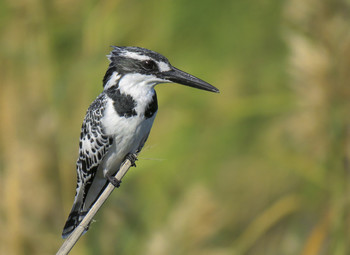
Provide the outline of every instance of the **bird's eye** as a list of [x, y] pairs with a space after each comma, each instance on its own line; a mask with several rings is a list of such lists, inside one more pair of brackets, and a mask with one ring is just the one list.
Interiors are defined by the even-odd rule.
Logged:
[[143, 62], [143, 66], [146, 70], [153, 71], [158, 69], [158, 68], [155, 62], [151, 60], [147, 60]]

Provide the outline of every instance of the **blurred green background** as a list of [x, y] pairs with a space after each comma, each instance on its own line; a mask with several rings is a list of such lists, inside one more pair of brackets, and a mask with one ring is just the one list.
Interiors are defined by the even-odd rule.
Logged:
[[0, 4], [0, 87], [0, 254], [54, 254], [62, 244], [61, 232], [73, 201], [76, 180], [75, 163], [77, 157], [80, 128], [87, 107], [102, 90], [102, 79], [108, 65], [106, 57], [113, 45], [141, 46], [164, 54], [172, 64], [209, 82], [221, 90], [219, 95], [172, 84], [158, 85], [159, 111], [150, 136], [137, 164], [126, 176], [120, 189], [114, 192], [95, 219], [89, 230], [72, 250], [71, 254], [189, 254], [193, 255], [266, 254], [350, 254], [350, 160], [349, 102], [350, 96], [350, 2], [346, 0], [292, 0], [288, 1], [270, 0], [134, 1], [88, 1], [2, 0]]

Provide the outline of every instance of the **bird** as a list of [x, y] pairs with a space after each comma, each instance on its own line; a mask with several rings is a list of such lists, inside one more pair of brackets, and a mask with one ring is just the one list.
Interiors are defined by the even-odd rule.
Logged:
[[79, 155], [76, 163], [77, 179], [76, 192], [72, 208], [63, 229], [62, 238], [67, 238], [79, 224], [110, 181], [114, 186], [119, 187], [121, 182], [114, 177], [124, 160], [128, 158], [134, 165], [137, 155], [143, 147], [148, 137], [158, 110], [157, 95], [154, 86], [164, 83], [176, 83], [199, 89], [219, 93], [218, 89], [210, 84], [171, 65], [168, 59], [159, 53], [145, 48], [126, 46], [110, 46], [114, 49], [107, 56], [110, 62], [103, 79], [103, 91], [89, 106], [82, 124], [79, 145]]

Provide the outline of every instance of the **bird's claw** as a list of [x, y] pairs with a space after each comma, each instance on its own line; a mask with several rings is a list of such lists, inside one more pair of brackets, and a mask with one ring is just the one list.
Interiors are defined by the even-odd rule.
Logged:
[[131, 162], [131, 166], [136, 167], [136, 163], [135, 163], [138, 159], [137, 160], [137, 155], [132, 153], [130, 153], [126, 155], [126, 159], [127, 159]]
[[107, 176], [107, 178], [110, 183], [117, 188], [119, 188], [122, 181], [120, 180], [119, 180], [113, 176]]

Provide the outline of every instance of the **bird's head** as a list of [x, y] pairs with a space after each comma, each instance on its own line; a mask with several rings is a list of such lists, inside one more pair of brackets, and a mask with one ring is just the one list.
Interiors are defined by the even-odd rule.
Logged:
[[213, 92], [219, 92], [218, 89], [206, 82], [194, 76], [180, 70], [172, 66], [164, 56], [156, 52], [146, 49], [138, 47], [119, 47], [113, 46], [113, 49], [108, 57], [110, 64], [103, 80], [103, 85], [105, 90], [114, 85], [124, 86], [129, 88], [124, 88], [125, 90], [132, 89], [138, 89], [134, 86], [141, 86], [149, 88], [153, 88], [156, 84], [163, 83], [176, 83], [196, 88]]

